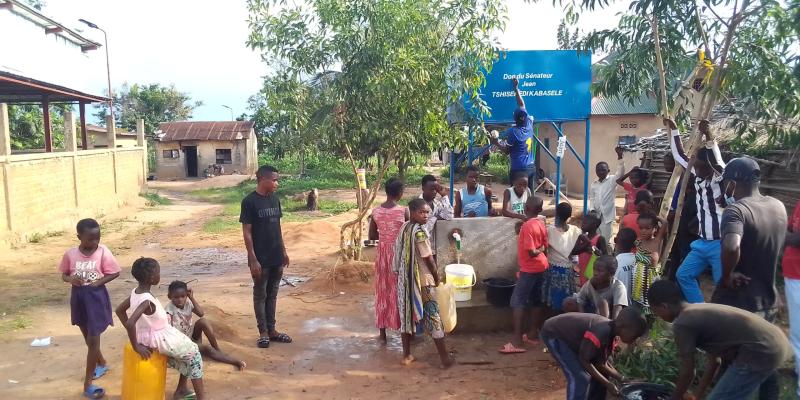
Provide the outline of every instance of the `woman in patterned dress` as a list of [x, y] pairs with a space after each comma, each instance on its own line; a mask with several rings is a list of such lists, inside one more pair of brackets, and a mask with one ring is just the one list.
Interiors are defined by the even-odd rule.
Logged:
[[380, 338], [385, 344], [387, 340], [386, 333], [386, 328], [396, 330], [400, 328], [400, 322], [397, 304], [397, 284], [398, 278], [396, 273], [392, 271], [395, 242], [402, 226], [406, 220], [406, 208], [399, 205], [398, 201], [402, 198], [404, 186], [402, 182], [396, 178], [390, 178], [385, 185], [387, 200], [372, 211], [369, 233], [369, 240], [379, 240], [377, 255], [375, 262], [375, 304], [376, 326], [380, 331]]

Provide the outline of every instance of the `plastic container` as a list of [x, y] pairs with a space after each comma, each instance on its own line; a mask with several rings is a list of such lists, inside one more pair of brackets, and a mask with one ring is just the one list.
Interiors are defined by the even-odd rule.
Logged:
[[450, 333], [455, 329], [457, 322], [456, 306], [454, 296], [454, 290], [451, 284], [445, 283], [441, 283], [436, 289], [436, 298], [439, 308], [440, 317], [441, 319], [446, 333]]
[[489, 278], [482, 281], [486, 287], [486, 298], [489, 303], [496, 307], [508, 307], [510, 304], [510, 300], [514, 289], [516, 285], [516, 283], [510, 280], [502, 278]]
[[471, 300], [472, 294], [472, 288], [476, 283], [476, 277], [473, 266], [466, 264], [449, 264], [445, 266], [446, 282], [454, 287], [454, 297], [455, 301], [467, 301]]
[[139, 354], [135, 352], [129, 342], [125, 344], [123, 358], [123, 372], [122, 395], [122, 400], [161, 400], [165, 399], [166, 377], [167, 361], [166, 357], [157, 352], [153, 351], [149, 360], [143, 360]]
[[363, 168], [359, 168], [356, 170], [358, 185], [359, 185], [359, 189], [367, 189], [366, 176], [366, 170]]

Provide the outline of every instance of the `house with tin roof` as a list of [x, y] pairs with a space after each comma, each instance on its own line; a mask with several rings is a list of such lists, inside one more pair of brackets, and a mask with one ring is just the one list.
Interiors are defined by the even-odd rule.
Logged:
[[256, 136], [254, 130], [254, 123], [250, 121], [183, 121], [179, 122], [161, 123], [155, 133], [156, 167], [156, 175], [159, 180], [204, 177], [209, 170], [213, 175], [225, 174], [254, 174], [258, 168]]

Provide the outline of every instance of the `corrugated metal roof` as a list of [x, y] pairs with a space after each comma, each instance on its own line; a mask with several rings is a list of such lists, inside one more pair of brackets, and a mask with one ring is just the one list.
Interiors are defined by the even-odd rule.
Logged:
[[616, 96], [611, 98], [595, 97], [592, 99], [591, 110], [591, 115], [618, 115], [641, 114], [655, 114], [659, 113], [656, 99], [650, 96], [643, 96], [633, 101], [632, 105], [630, 101]]
[[156, 132], [161, 141], [200, 140], [215, 140], [226, 141], [243, 139], [247, 138], [250, 130], [253, 129], [254, 123], [250, 121], [183, 121], [179, 122], [162, 123], [158, 125], [160, 132]]

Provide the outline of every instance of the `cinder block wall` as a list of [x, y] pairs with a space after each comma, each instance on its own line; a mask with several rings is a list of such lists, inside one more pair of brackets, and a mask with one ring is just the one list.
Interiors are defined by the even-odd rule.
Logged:
[[95, 217], [99, 214], [109, 212], [137, 196], [143, 190], [146, 180], [146, 148], [104, 149], [69, 152], [22, 154], [0, 157], [0, 170], [2, 174], [2, 190], [0, 194], [0, 245], [26, 240], [31, 234], [74, 229], [74, 225], [80, 218]]

